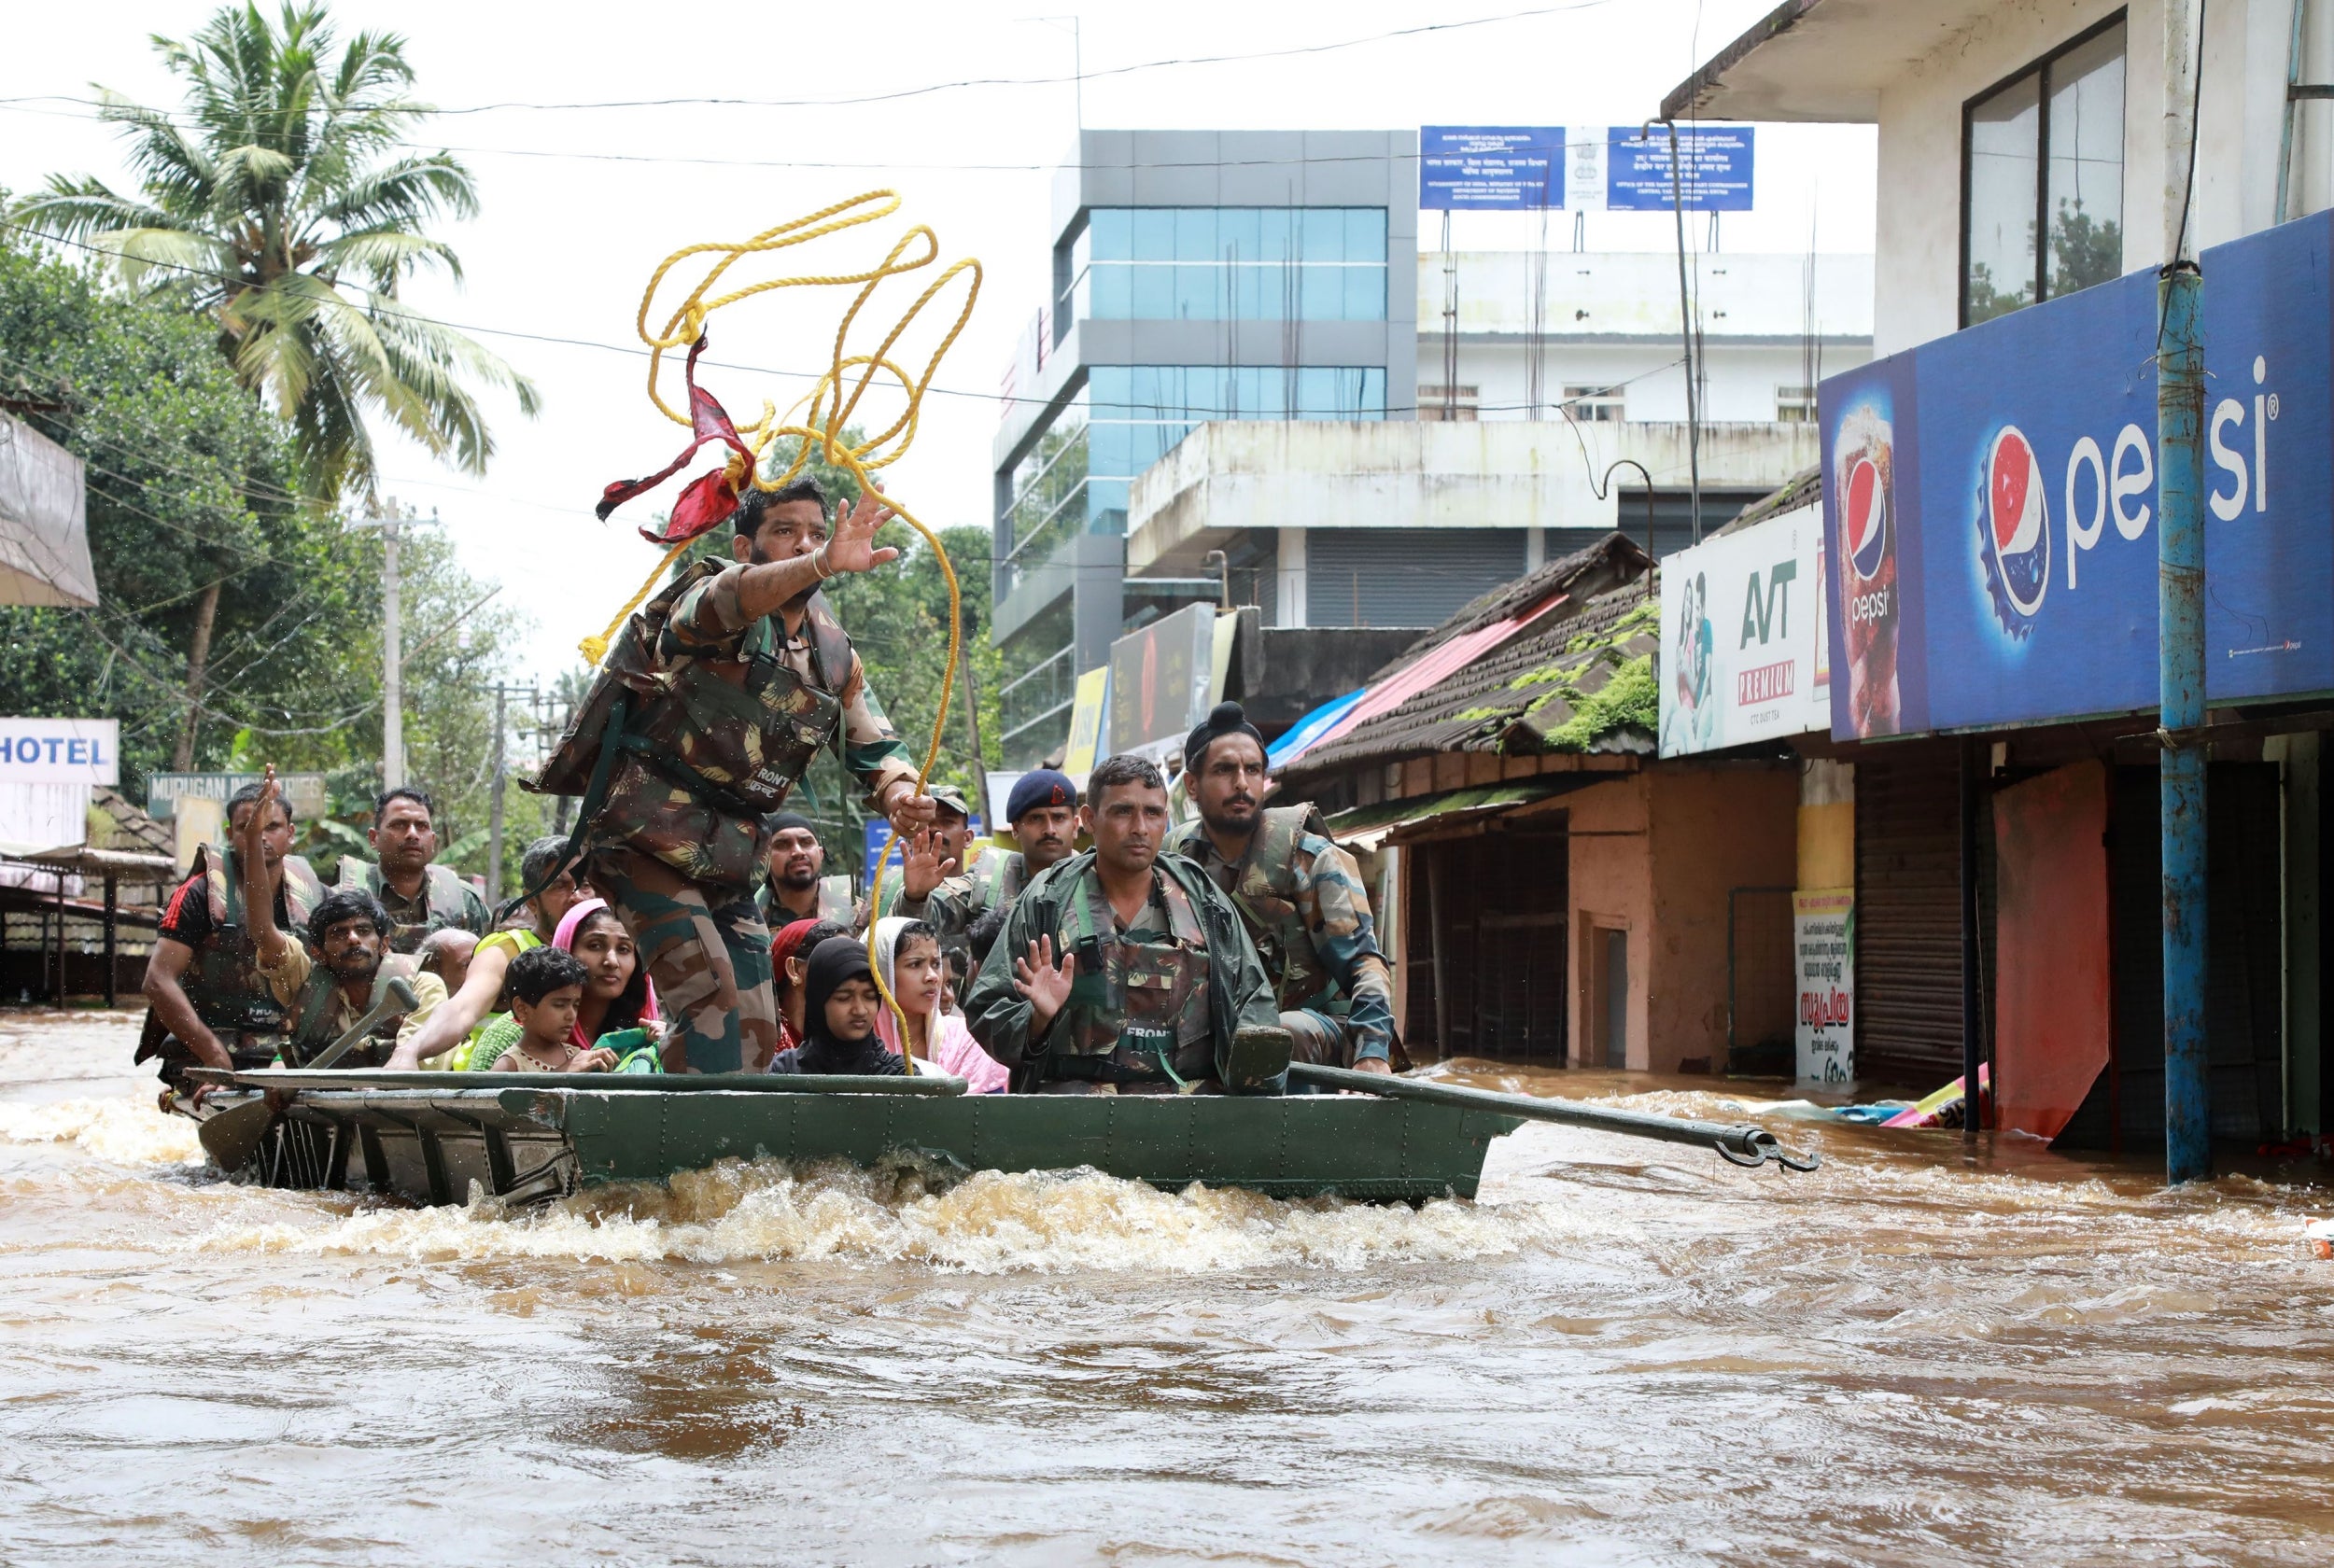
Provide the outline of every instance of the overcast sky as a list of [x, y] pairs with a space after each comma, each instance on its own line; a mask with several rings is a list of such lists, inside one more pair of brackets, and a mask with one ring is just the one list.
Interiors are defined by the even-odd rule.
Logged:
[[[957, 395], [928, 399], [912, 455], [890, 470], [889, 488], [935, 525], [988, 522], [995, 391], [1017, 335], [1041, 303], [1049, 281], [1047, 171], [1064, 157], [1080, 110], [1068, 12], [1078, 11], [1083, 70], [1082, 112], [1090, 128], [1403, 128], [1424, 123], [1634, 123], [1655, 112], [1661, 94], [1769, 8], [1770, 0], [1085, 5], [1033, 21], [1031, 4], [616, 5], [339, 0], [344, 36], [359, 26], [401, 32], [418, 75], [418, 95], [451, 113], [426, 123], [429, 147], [455, 149], [477, 175], [484, 213], [443, 235], [458, 247], [467, 281], [423, 280], [407, 296], [466, 329], [535, 379], [545, 409], [533, 422], [504, 404], [494, 421], [500, 446], [483, 478], [449, 472], [409, 444], [385, 443], [386, 490], [439, 512], [474, 573], [505, 585], [505, 597], [534, 623], [515, 666], [548, 676], [631, 594], [655, 553], [625, 525], [643, 499], [605, 526], [589, 509], [603, 484], [661, 468], [683, 439], [647, 401], [633, 325], [642, 286], [658, 259], [684, 244], [738, 237], [879, 185], [907, 199], [894, 231], [911, 218], [937, 231], [945, 257], [977, 256], [987, 270], [980, 303], [936, 385]], [[54, 170], [125, 181], [117, 135], [82, 107], [38, 96], [84, 97], [96, 82], [145, 102], [176, 104], [149, 35], [186, 36], [212, 14], [210, 3], [16, 7], [0, 53], [0, 185], [22, 192]], [[1727, 251], [1869, 250], [1873, 230], [1874, 141], [1868, 129], [1762, 128], [1756, 210], [1723, 219]], [[824, 363], [841, 291], [803, 291], [784, 307], [738, 306], [715, 321], [716, 356], [764, 373], [723, 370], [705, 378], [732, 411], [749, 418], [766, 398], [784, 408]], [[1590, 214], [1590, 249], [1666, 248], [1666, 217]], [[1526, 245], [1536, 222], [1462, 214], [1460, 248]], [[1012, 84], [948, 88], [884, 103], [830, 101], [982, 77]], [[817, 247], [821, 270], [868, 254], [870, 241], [838, 239]], [[709, 96], [761, 100], [755, 107], [611, 103]], [[1149, 62], [1312, 49], [1313, 52], [1149, 67]], [[1497, 19], [1322, 49], [1425, 24]]]

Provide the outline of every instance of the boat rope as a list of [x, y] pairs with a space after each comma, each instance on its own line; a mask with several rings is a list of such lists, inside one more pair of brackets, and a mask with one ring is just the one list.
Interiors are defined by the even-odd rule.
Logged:
[[[948, 553], [935, 531], [882, 489], [875, 474], [906, 455], [918, 430], [921, 401], [939, 366], [969, 320], [983, 277], [980, 262], [968, 257], [945, 266], [868, 352], [850, 352], [851, 332], [880, 285], [939, 261], [940, 245], [931, 227], [917, 223], [904, 231], [879, 263], [862, 270], [774, 277], [740, 283], [729, 273], [748, 258], [784, 250], [884, 219], [899, 211], [903, 200], [891, 189], [862, 193], [736, 242], [706, 242], [677, 249], [656, 267], [642, 295], [635, 330], [651, 350], [646, 389], [658, 412], [706, 440], [719, 439], [732, 448], [718, 486], [733, 506], [748, 483], [767, 494], [797, 480], [816, 454], [829, 466], [847, 469], [866, 495], [879, 495], [886, 511], [916, 530], [932, 550], [949, 592], [949, 645], [930, 735], [912, 793], [922, 797], [938, 755], [962, 655], [963, 623], [959, 581]], [[668, 351], [686, 349], [692, 371], [713, 313], [778, 289], [851, 287], [856, 289], [836, 330], [828, 365], [811, 389], [781, 413], [766, 399], [753, 424], [735, 424], [690, 377], [687, 413], [668, 402], [661, 382]], [[603, 633], [579, 645], [588, 662], [597, 667], [620, 630], [708, 522], [688, 529], [678, 507], [666, 533], [647, 536], [671, 546]], [[966, 279], [962, 305], [918, 373], [912, 374], [893, 357], [900, 340], [927, 307], [961, 276]], [[904, 1068], [915, 1073], [906, 1015], [881, 972], [875, 936], [890, 848], [887, 842], [869, 891], [868, 959], [879, 994], [898, 1023]], [[849, 443], [841, 435], [879, 377], [906, 399], [898, 417], [878, 433]], [[693, 286], [652, 330], [659, 293], [679, 268], [710, 259]], [[793, 458], [774, 472], [764, 472], [772, 447], [783, 437], [794, 441]], [[601, 515], [617, 500], [624, 486], [611, 486]]]

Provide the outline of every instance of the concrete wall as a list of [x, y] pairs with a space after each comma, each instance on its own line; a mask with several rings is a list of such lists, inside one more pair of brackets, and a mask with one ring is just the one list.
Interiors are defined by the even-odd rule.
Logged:
[[[2162, 125], [2162, 9], [2159, 0], [2025, 0], [1998, 6], [1896, 74], [1880, 92], [1877, 253], [1881, 280], [1873, 315], [1876, 353], [1891, 354], [1958, 329], [1961, 126], [1963, 104], [2120, 8], [2128, 14], [2123, 214], [2126, 271], [2151, 268], [2159, 262], [2167, 197]], [[2215, 0], [2208, 7], [2192, 231], [2198, 245], [2214, 245], [2268, 225], [2274, 214], [2291, 0]], [[2323, 105], [2306, 107], [2299, 118], [2301, 165], [2295, 215], [2328, 205], [2330, 110]], [[2324, 81], [2334, 61], [2334, 36], [2320, 18], [2313, 22], [2304, 79]]]
[[[1812, 257], [1814, 299], [1808, 300], [1810, 257], [1794, 254], [1689, 251], [1686, 261], [1698, 292], [1704, 335], [1714, 349], [1730, 338], [1797, 339], [1811, 328], [1823, 337], [1868, 338], [1872, 331], [1874, 256], [1822, 254]], [[1637, 336], [1676, 343], [1680, 337], [1679, 277], [1674, 251], [1544, 253], [1546, 300], [1541, 329], [1554, 343]], [[1457, 326], [1461, 335], [1521, 335], [1529, 329], [1529, 291], [1540, 279], [1541, 254], [1517, 251], [1456, 252]], [[1427, 249], [1418, 256], [1416, 317], [1423, 338], [1442, 331], [1445, 293], [1444, 253]]]
[[[1200, 427], [1137, 480], [1132, 489], [1126, 558], [1130, 572], [1177, 575], [1233, 533], [1251, 528], [1613, 527], [1627, 474], [1599, 501], [1590, 483], [1621, 455], [1642, 461], [1658, 485], [1684, 487], [1689, 470], [1687, 429], [1682, 424], [1624, 422], [1605, 425], [1544, 422], [1451, 423], [1215, 422]], [[1708, 425], [1701, 432], [1701, 473], [1705, 488], [1768, 488], [1818, 461], [1818, 428], [1813, 423]]]
[[[1687, 383], [1675, 341], [1656, 343], [1553, 344], [1541, 351], [1541, 420], [1560, 421], [1554, 406], [1568, 385], [1620, 388], [1625, 404], [1625, 423], [1685, 421], [1687, 414]], [[1808, 367], [1798, 344], [1750, 345], [1710, 343], [1702, 365], [1703, 419], [1715, 423], [1773, 423], [1777, 417], [1779, 386], [1809, 385]], [[1477, 421], [1526, 421], [1531, 414], [1527, 349], [1520, 342], [1461, 341], [1458, 351], [1457, 385], [1477, 387]], [[1824, 343], [1814, 371], [1817, 379], [1863, 365], [1871, 357], [1869, 340]], [[1419, 337], [1420, 385], [1441, 384], [1441, 347], [1429, 330]]]
[[1568, 794], [1570, 965], [1569, 1031], [1577, 1062], [1596, 1039], [1586, 964], [1596, 951], [1592, 932], [1615, 926], [1629, 931], [1628, 1068], [1674, 1072], [1680, 1062], [1701, 1057], [1722, 1069], [1727, 1031], [1729, 889], [1740, 887], [1788, 888], [1794, 871], [1798, 780], [1792, 768], [1704, 768], [1666, 765]]

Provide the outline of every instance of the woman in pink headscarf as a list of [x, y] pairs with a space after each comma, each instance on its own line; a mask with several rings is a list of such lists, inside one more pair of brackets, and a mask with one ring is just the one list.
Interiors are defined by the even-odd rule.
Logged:
[[[920, 1062], [965, 1080], [970, 1093], [1005, 1092], [1010, 1073], [972, 1038], [961, 1013], [942, 1011], [939, 1004], [945, 975], [935, 931], [922, 921], [892, 917], [877, 922], [876, 950], [882, 979], [907, 1017], [909, 1050]], [[899, 1020], [888, 1007], [879, 1010], [877, 1032], [892, 1051], [900, 1052]]]
[[[628, 931], [603, 900], [594, 897], [570, 905], [557, 924], [552, 945], [573, 955], [585, 968], [587, 978], [569, 1043], [588, 1050], [604, 1036], [644, 1027], [654, 1041], [662, 1032], [656, 993]], [[488, 1020], [479, 1030], [466, 1064], [470, 1071], [488, 1071], [517, 1041], [522, 1031], [507, 1011]]]

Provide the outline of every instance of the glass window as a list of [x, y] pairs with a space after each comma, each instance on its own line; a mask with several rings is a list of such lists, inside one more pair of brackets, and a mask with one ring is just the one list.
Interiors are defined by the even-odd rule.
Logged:
[[1219, 298], [1225, 270], [1219, 267], [1178, 264], [1174, 270], [1175, 280], [1175, 316], [1180, 319], [1206, 320], [1223, 318], [1223, 302]]
[[2113, 279], [2122, 273], [2121, 215], [2124, 92], [2124, 33], [2119, 26], [2067, 51], [2048, 66], [2048, 292], [2054, 296]]
[[1089, 223], [1092, 258], [1097, 260], [1124, 260], [1132, 257], [1132, 215], [1129, 209], [1096, 208], [1090, 211]]
[[1138, 264], [1129, 268], [1132, 275], [1132, 318], [1149, 320], [1171, 319], [1175, 316], [1174, 281], [1176, 269], [1171, 266], [1146, 265]]
[[1301, 259], [1308, 262], [1332, 262], [1344, 260], [1344, 213], [1339, 209], [1305, 208], [1299, 215], [1301, 225]]
[[1172, 209], [1138, 209], [1132, 211], [1133, 242], [1132, 259], [1139, 260], [1172, 260], [1174, 257], [1175, 231], [1175, 212]]
[[1254, 208], [1232, 208], [1220, 210], [1217, 215], [1216, 254], [1221, 259], [1252, 262], [1260, 256], [1260, 212]]
[[1301, 267], [1301, 313], [1302, 319], [1318, 321], [1342, 319], [1343, 315], [1344, 269], [1312, 264]]
[[1174, 259], [1185, 261], [1202, 261], [1215, 259], [1216, 256], [1215, 210], [1206, 208], [1174, 208]]
[[2015, 78], [1965, 105], [1962, 323], [1970, 326], [2032, 303], [2117, 276], [2122, 271], [2121, 189], [2123, 176], [2125, 22], [2120, 16], [2055, 51]]
[[1257, 210], [1258, 228], [1258, 247], [1256, 259], [1266, 262], [1277, 262], [1288, 259], [1290, 252], [1291, 208], [1264, 208]]
[[1346, 260], [1382, 263], [1386, 260], [1386, 215], [1384, 209], [1371, 208], [1346, 209], [1344, 227], [1344, 246]]
[[1354, 321], [1385, 319], [1386, 272], [1383, 267], [1349, 267], [1344, 269], [1343, 318]]
[[1096, 318], [1112, 320], [1128, 319], [1132, 315], [1132, 274], [1134, 269], [1124, 264], [1102, 264], [1091, 269], [1090, 279], [1091, 314]]

